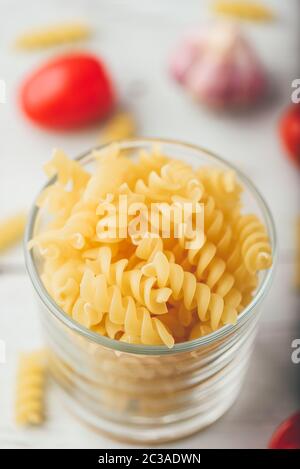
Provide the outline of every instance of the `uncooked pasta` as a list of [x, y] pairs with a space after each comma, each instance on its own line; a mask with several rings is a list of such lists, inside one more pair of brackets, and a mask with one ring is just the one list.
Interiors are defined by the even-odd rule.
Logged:
[[66, 23], [49, 26], [28, 32], [18, 37], [15, 44], [17, 48], [26, 50], [37, 49], [82, 40], [87, 38], [91, 35], [91, 31], [89, 27], [83, 23], [74, 22], [72, 23]]
[[4, 250], [17, 242], [21, 239], [23, 235], [26, 222], [26, 216], [24, 212], [14, 215], [10, 216], [0, 221], [0, 251]]
[[46, 169], [48, 176], [56, 176], [55, 181], [46, 188], [38, 199], [38, 205], [51, 216], [47, 226], [30, 241], [29, 248], [36, 248], [43, 260], [42, 279], [48, 292], [63, 311], [86, 328], [112, 339], [134, 344], [165, 345], [170, 348], [176, 343], [195, 339], [211, 333], [224, 325], [236, 323], [239, 315], [251, 301], [258, 284], [258, 274], [272, 265], [272, 254], [267, 229], [255, 214], [245, 213], [242, 201], [243, 187], [232, 170], [209, 167], [193, 168], [184, 162], [165, 156], [156, 147], [150, 152], [142, 151], [134, 158], [120, 150], [116, 143], [93, 153], [94, 170], [90, 173], [77, 162], [71, 160], [61, 151], [56, 151]]
[[15, 410], [16, 414], [16, 422], [21, 425], [39, 425], [44, 419], [44, 393], [45, 385], [46, 355], [45, 350], [38, 350], [38, 351], [22, 354], [20, 358], [19, 366], [17, 375], [16, 404]]
[[128, 112], [118, 112], [107, 122], [102, 131], [99, 140], [100, 142], [104, 142], [106, 143], [123, 139], [130, 138], [134, 137], [136, 133], [136, 124], [133, 116]]
[[213, 9], [216, 13], [228, 15], [239, 18], [257, 21], [269, 21], [274, 19], [274, 14], [267, 6], [260, 2], [256, 2], [245, 0], [216, 0], [213, 5]]

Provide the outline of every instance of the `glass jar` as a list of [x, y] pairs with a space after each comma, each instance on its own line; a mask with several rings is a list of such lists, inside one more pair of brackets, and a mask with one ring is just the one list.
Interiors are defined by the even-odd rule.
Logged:
[[[245, 189], [244, 201], [247, 209], [257, 213], [266, 225], [271, 242], [274, 256], [273, 266], [261, 275], [258, 289], [252, 301], [239, 316], [236, 325], [227, 325], [208, 335], [195, 340], [176, 344], [172, 349], [162, 346], [149, 346], [128, 344], [99, 335], [83, 327], [62, 311], [48, 294], [40, 278], [38, 256], [26, 248], [28, 242], [36, 231], [42, 216], [36, 205], [32, 208], [25, 236], [25, 257], [29, 275], [40, 301], [40, 314], [49, 352], [49, 367], [51, 375], [59, 385], [68, 407], [80, 418], [94, 428], [122, 440], [146, 443], [158, 443], [184, 437], [207, 426], [215, 421], [228, 410], [238, 396], [247, 368], [254, 339], [262, 301], [270, 285], [274, 268], [276, 253], [274, 224], [269, 210], [260, 194], [244, 174], [227, 162], [207, 151], [195, 146], [173, 141], [145, 139], [120, 141], [120, 148], [133, 154], [142, 149], [148, 150], [158, 144], [161, 152], [174, 158], [181, 159], [195, 167], [202, 165], [210, 165], [234, 170]], [[92, 156], [90, 152], [77, 158], [83, 166], [91, 164]], [[54, 178], [48, 184], [54, 183]]]

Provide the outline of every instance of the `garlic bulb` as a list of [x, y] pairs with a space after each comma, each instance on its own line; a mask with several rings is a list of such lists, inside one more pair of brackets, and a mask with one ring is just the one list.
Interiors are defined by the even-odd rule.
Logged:
[[214, 107], [227, 107], [251, 104], [260, 98], [266, 87], [266, 75], [255, 53], [247, 41], [241, 34], [234, 24], [222, 23], [209, 28], [197, 31], [191, 31], [183, 40], [171, 58], [170, 69], [172, 76], [180, 83], [199, 101]]

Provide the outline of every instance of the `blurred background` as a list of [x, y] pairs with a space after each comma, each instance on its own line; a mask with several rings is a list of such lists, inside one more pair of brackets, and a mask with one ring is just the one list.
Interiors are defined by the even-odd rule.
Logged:
[[[172, 446], [184, 448], [263, 448], [280, 422], [300, 409], [300, 365], [292, 361], [292, 342], [300, 337], [299, 300], [299, 249], [297, 245], [296, 226], [299, 219], [299, 131], [297, 144], [289, 134], [289, 124], [294, 126], [294, 115], [285, 117], [290, 108], [293, 81], [300, 78], [299, 1], [262, 0], [258, 2], [247, 2], [248, 8], [212, 0], [163, 0], [159, 1], [131, 0], [45, 0], [41, 2], [33, 0], [0, 0], [0, 80], [1, 84], [0, 121], [0, 248], [7, 218], [29, 208], [45, 179], [41, 167], [50, 157], [53, 148], [63, 148], [72, 158], [114, 136], [132, 135], [173, 138], [200, 145], [222, 156], [242, 169], [254, 182], [268, 203], [275, 218], [279, 241], [279, 259], [274, 283], [266, 301], [251, 366], [239, 400], [221, 420], [206, 430]], [[48, 420], [40, 427], [27, 429], [17, 428], [13, 418], [15, 373], [20, 352], [33, 349], [42, 344], [33, 292], [25, 271], [21, 244], [0, 251], [0, 293], [1, 297], [0, 338], [5, 344], [5, 359], [0, 365], [0, 447], [120, 448], [120, 444], [93, 433], [78, 422], [63, 408], [56, 389], [51, 389], [47, 405]], [[31, 102], [30, 79], [25, 88], [24, 80], [50, 60], [73, 51], [93, 54], [103, 62], [107, 74], [114, 85], [115, 100], [105, 115], [89, 124], [78, 121], [75, 129], [67, 122], [45, 124], [42, 111], [34, 113], [39, 103]], [[38, 96], [42, 80], [32, 85]], [[194, 53], [195, 43], [201, 47], [201, 54]], [[47, 93], [41, 90], [40, 99], [47, 101]]]

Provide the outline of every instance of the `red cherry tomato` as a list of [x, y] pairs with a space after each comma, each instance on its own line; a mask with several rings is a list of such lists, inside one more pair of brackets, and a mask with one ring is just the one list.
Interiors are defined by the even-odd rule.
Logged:
[[26, 115], [34, 121], [44, 126], [59, 129], [66, 129], [77, 128], [106, 117], [114, 107], [115, 101], [114, 89], [107, 70], [100, 60], [90, 54], [80, 53], [72, 53], [54, 59], [43, 65], [27, 78], [21, 88], [21, 105]]
[[280, 122], [280, 132], [282, 140], [287, 151], [289, 155], [294, 162], [300, 166], [300, 104], [291, 106], [288, 110], [283, 116]]
[[280, 425], [273, 435], [269, 445], [269, 449], [300, 449], [300, 412], [296, 413], [296, 414], [289, 418]]

